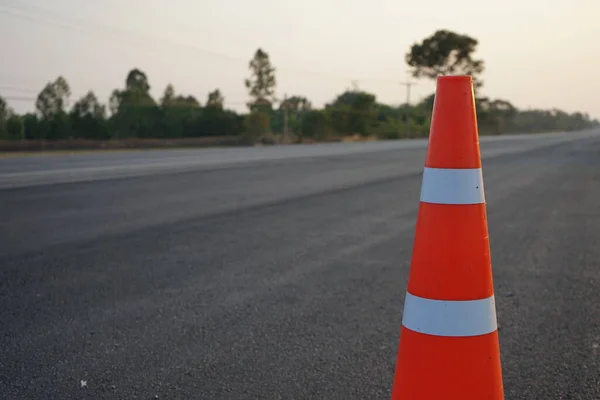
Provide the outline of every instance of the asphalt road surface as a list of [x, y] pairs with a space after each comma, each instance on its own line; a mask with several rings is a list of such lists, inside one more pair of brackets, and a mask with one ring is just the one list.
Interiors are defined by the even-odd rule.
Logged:
[[[150, 151], [0, 159], [0, 399], [388, 399], [390, 395], [425, 152], [425, 141], [408, 141], [237, 149]], [[552, 135], [482, 138], [482, 149], [506, 399], [600, 399], [600, 132]]]

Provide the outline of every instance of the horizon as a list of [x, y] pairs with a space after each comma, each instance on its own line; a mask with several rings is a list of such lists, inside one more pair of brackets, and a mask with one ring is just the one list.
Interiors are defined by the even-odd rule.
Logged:
[[[405, 56], [411, 46], [440, 29], [447, 29], [479, 40], [475, 56], [484, 60], [482, 96], [507, 100], [520, 109], [559, 109], [570, 113], [581, 112], [600, 119], [600, 104], [595, 103], [596, 85], [588, 83], [596, 60], [600, 59], [600, 49], [586, 46], [586, 38], [600, 33], [593, 17], [600, 9], [600, 5], [584, 0], [563, 4], [556, 1], [535, 0], [525, 5], [514, 0], [475, 8], [473, 0], [462, 0], [449, 5], [437, 0], [427, 4], [414, 4], [407, 13], [397, 4], [387, 0], [338, 2], [319, 3], [314, 0], [284, 5], [270, 0], [258, 1], [252, 4], [237, 4], [230, 0], [219, 3], [194, 3], [188, 0], [178, 0], [165, 9], [151, 7], [162, 4], [156, 0], [132, 1], [120, 6], [115, 0], [106, 0], [101, 4], [81, 4], [64, 0], [56, 0], [52, 8], [33, 1], [0, 0], [0, 38], [11, 60], [0, 73], [0, 95], [19, 113], [33, 111], [36, 96], [46, 83], [63, 75], [71, 87], [70, 105], [90, 90], [106, 105], [113, 89], [123, 87], [126, 74], [137, 67], [148, 75], [153, 98], [160, 98], [167, 84], [173, 84], [177, 93], [194, 96], [204, 105], [208, 92], [218, 88], [224, 94], [226, 108], [245, 112], [248, 95], [242, 81], [249, 75], [248, 63], [258, 47], [267, 52], [276, 70], [278, 97], [298, 95], [305, 97], [319, 108], [356, 83], [359, 89], [375, 94], [379, 103], [398, 105], [406, 103], [406, 88], [400, 84], [408, 78]], [[411, 78], [411, 105], [435, 92], [435, 81]], [[390, 52], [388, 43], [398, 40]], [[339, 17], [340, 6], [346, 14]], [[257, 15], [263, 19], [257, 25]]]

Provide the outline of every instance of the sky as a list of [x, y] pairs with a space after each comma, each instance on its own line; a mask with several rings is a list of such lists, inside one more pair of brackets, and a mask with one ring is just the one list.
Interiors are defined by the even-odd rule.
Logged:
[[[248, 63], [259, 46], [268, 53], [276, 71], [278, 96], [304, 95], [318, 107], [354, 85], [377, 96], [378, 101], [394, 105], [406, 102], [406, 87], [400, 84], [409, 78], [405, 57], [411, 45], [443, 28], [476, 38], [479, 42], [475, 56], [485, 61], [483, 95], [508, 100], [520, 108], [559, 108], [569, 112], [580, 111], [600, 119], [600, 81], [594, 78], [600, 59], [600, 0], [433, 0], [408, 2], [396, 0], [169, 0], [51, 0], [0, 0], [0, 93], [17, 112], [33, 110], [35, 96], [44, 85], [62, 75], [70, 83], [73, 103], [91, 89], [106, 104], [113, 89], [123, 87], [127, 72], [136, 66], [147, 74], [153, 96], [160, 98], [167, 84], [172, 83], [177, 93], [195, 95], [203, 104], [209, 91], [220, 88], [228, 108], [244, 111], [248, 96], [243, 80], [249, 76]], [[411, 104], [435, 91], [434, 81], [410, 78], [416, 84], [411, 87]]]

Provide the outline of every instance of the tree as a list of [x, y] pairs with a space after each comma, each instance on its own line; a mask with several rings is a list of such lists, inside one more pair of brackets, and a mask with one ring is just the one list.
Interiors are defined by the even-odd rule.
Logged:
[[310, 102], [306, 97], [295, 95], [281, 101], [278, 110], [272, 113], [271, 127], [276, 132], [283, 132], [285, 123], [285, 113], [287, 112], [288, 127], [294, 134], [302, 135], [301, 124], [302, 119], [305, 114], [313, 108]]
[[7, 123], [9, 118], [12, 113], [8, 106], [7, 102], [1, 97], [0, 98], [0, 138], [4, 138], [7, 137]]
[[476, 98], [478, 124], [482, 132], [494, 134], [501, 134], [510, 129], [517, 111], [517, 110], [509, 101], [498, 99], [493, 100], [486, 97]]
[[435, 97], [435, 96], [434, 92], [433, 94], [427, 96], [422, 99], [417, 105], [417, 107], [422, 108], [426, 110], [431, 113], [433, 109]]
[[369, 136], [372, 127], [376, 122], [377, 115], [376, 102], [376, 97], [372, 94], [357, 90], [351, 90], [340, 94], [328, 108], [331, 113], [332, 122], [332, 126], [334, 130], [341, 134], [354, 134], [358, 133], [362, 136]]
[[105, 118], [106, 111], [104, 106], [99, 103], [97, 98], [93, 92], [90, 91], [75, 103], [71, 111], [72, 115], [82, 118], [88, 116], [96, 118], [101, 119]]
[[246, 134], [251, 138], [256, 138], [265, 133], [269, 132], [270, 121], [269, 114], [261, 111], [252, 111], [246, 116], [245, 123]]
[[171, 134], [167, 133], [167, 135], [174, 137], [188, 137], [193, 136], [199, 123], [201, 116], [201, 112], [202, 110], [200, 104], [194, 96], [188, 95], [189, 96], [177, 95], [174, 100], [171, 108], [170, 106], [171, 117], [177, 121], [179, 125], [179, 131], [176, 131]]
[[473, 76], [474, 80], [474, 85], [477, 89], [484, 84], [479, 77], [484, 69], [484, 61], [472, 58], [477, 46], [478, 41], [470, 36], [458, 34], [447, 30], [438, 30], [432, 35], [426, 38], [420, 43], [413, 44], [410, 50], [406, 55], [406, 61], [409, 66], [413, 68], [413, 76], [418, 78], [423, 76], [432, 79], [436, 79], [438, 75], [443, 75], [460, 74]]
[[212, 107], [220, 109], [223, 109], [224, 103], [224, 98], [219, 89], [215, 89], [215, 90], [209, 93], [208, 96], [206, 106], [208, 107]]
[[125, 89], [120, 91], [118, 90], [113, 91], [110, 100], [110, 107], [112, 115], [111, 120], [112, 129], [116, 137], [158, 137], [163, 134], [160, 130], [161, 111], [158, 107], [155, 101], [149, 93], [150, 87], [146, 74], [138, 69], [132, 69], [128, 74], [125, 80]]
[[254, 57], [249, 63], [249, 68], [251, 72], [251, 77], [245, 80], [245, 85], [252, 100], [248, 105], [250, 113], [246, 118], [246, 133], [252, 137], [257, 137], [269, 131], [270, 125], [270, 114], [272, 110], [272, 105], [276, 100], [274, 92], [276, 85], [275, 70], [270, 62], [268, 54], [259, 48], [255, 53]]
[[111, 114], [112, 115], [116, 115], [118, 111], [120, 106], [120, 99], [121, 97], [120, 92], [118, 89], [114, 89], [111, 94], [110, 98], [109, 99], [109, 110]]
[[197, 123], [196, 136], [220, 136], [225, 135], [227, 136], [238, 135], [244, 131], [244, 118], [233, 111], [224, 109], [225, 99], [218, 88], [208, 94], [206, 105], [203, 109], [201, 117]]
[[70, 122], [66, 110], [70, 93], [70, 88], [66, 80], [60, 75], [55, 81], [47, 84], [39, 94], [36, 100], [36, 108], [37, 112], [40, 117], [42, 138], [49, 139], [64, 139], [70, 137], [71, 133], [70, 126]]
[[276, 85], [275, 68], [271, 65], [268, 54], [259, 48], [250, 62], [249, 67], [251, 74], [250, 78], [245, 80], [245, 85], [249, 91], [249, 94], [252, 100], [248, 105], [251, 111], [259, 108], [262, 110], [270, 109], [272, 105], [276, 100], [274, 93]]
[[311, 110], [306, 112], [301, 122], [300, 137], [300, 141], [302, 141], [303, 137], [307, 137], [315, 139], [324, 139], [327, 137], [329, 128], [329, 122], [327, 113], [321, 110]]
[[161, 104], [163, 107], [168, 105], [171, 104], [175, 96], [175, 92], [174, 88], [172, 84], [168, 84], [165, 89], [163, 96], [161, 99]]
[[[159, 139], [218, 136], [238, 136], [247, 135], [249, 140], [231, 140], [238, 143], [249, 143], [259, 138], [264, 143], [275, 143], [275, 138], [269, 132], [284, 132], [285, 121], [300, 143], [303, 139], [326, 140], [330, 133], [372, 135], [382, 138], [424, 137], [428, 134], [435, 95], [428, 96], [415, 105], [404, 104], [396, 106], [377, 103], [375, 95], [359, 90], [356, 86], [340, 94], [323, 109], [314, 109], [307, 97], [296, 95], [286, 98], [275, 108], [275, 70], [270, 63], [268, 54], [258, 48], [249, 64], [251, 76], [244, 80], [252, 101], [247, 104], [251, 113], [241, 114], [225, 109], [225, 101], [219, 88], [209, 92], [203, 108], [194, 96], [179, 94], [171, 84], [167, 85], [161, 98], [157, 101], [151, 96], [148, 76], [138, 68], [131, 69], [125, 77], [122, 87], [114, 89], [106, 106], [90, 91], [77, 100], [69, 112], [70, 88], [65, 78], [61, 76], [45, 85], [35, 100], [36, 112], [19, 115], [11, 110], [6, 100], [0, 97], [0, 140], [45, 140], [79, 138], [103, 140], [111, 138], [154, 138]], [[520, 110], [505, 100], [476, 96], [478, 123], [482, 134], [524, 133], [580, 130], [597, 126], [599, 122], [585, 113], [577, 112], [571, 113], [556, 109], [544, 110], [536, 109]], [[483, 61], [472, 58], [478, 41], [467, 36], [445, 31], [438, 31], [421, 43], [413, 45], [407, 59], [417, 77], [435, 78], [439, 74], [451, 74], [456, 73], [478, 75], [483, 71]], [[107, 119], [107, 107], [111, 113]]]
[[24, 128], [22, 119], [19, 115], [15, 114], [13, 110], [9, 108], [7, 102], [0, 96], [0, 140], [15, 140], [24, 139]]
[[4, 98], [3, 99], [0, 95], [0, 121], [6, 121], [10, 113], [8, 105]]
[[60, 75], [54, 82], [48, 83], [38, 95], [36, 102], [36, 108], [38, 112], [42, 117], [47, 118], [58, 114], [65, 111], [68, 104], [68, 99], [71, 93], [70, 88], [66, 80]]
[[134, 67], [128, 74], [126, 80], [126, 89], [130, 91], [137, 91], [143, 93], [149, 93], [150, 87], [146, 74], [140, 70]]
[[105, 106], [100, 104], [94, 92], [90, 91], [73, 105], [70, 115], [72, 128], [77, 136], [94, 139], [106, 139], [109, 137], [106, 123], [106, 110]]
[[36, 140], [43, 139], [44, 135], [40, 121], [35, 113], [27, 113], [21, 117], [22, 119], [24, 127], [24, 135], [26, 139], [31, 139]]
[[286, 108], [290, 111], [295, 112], [304, 111], [308, 111], [312, 109], [312, 106], [310, 102], [306, 97], [300, 96], [293, 96], [281, 102], [280, 108]]
[[7, 138], [13, 140], [25, 140], [25, 132], [24, 127], [23, 118], [17, 114], [11, 113], [11, 114], [7, 121], [6, 126], [6, 130]]
[[176, 95], [173, 85], [169, 84], [165, 89], [164, 95], [161, 100], [164, 131], [163, 136], [178, 138], [192, 135], [193, 130], [192, 125], [198, 120], [200, 113], [200, 105], [196, 99], [192, 96], [188, 96]]

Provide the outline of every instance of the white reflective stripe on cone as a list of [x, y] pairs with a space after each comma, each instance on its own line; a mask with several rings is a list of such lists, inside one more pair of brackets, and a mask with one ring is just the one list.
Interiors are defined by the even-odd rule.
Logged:
[[485, 199], [482, 172], [481, 168], [473, 169], [446, 169], [425, 167], [423, 175], [420, 200], [423, 202], [439, 204], [478, 204], [485, 203]]
[[412, 295], [407, 292], [406, 294], [402, 324], [407, 328], [413, 331], [430, 335], [452, 337], [467, 337], [487, 334], [497, 330], [497, 323], [494, 296], [480, 300], [460, 301], [432, 300]]

